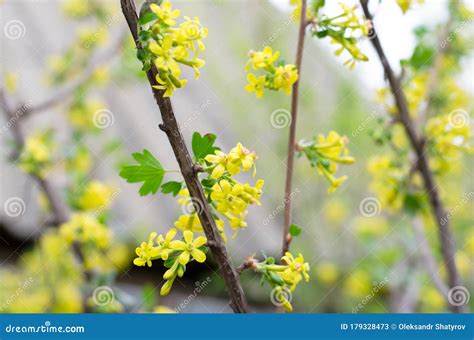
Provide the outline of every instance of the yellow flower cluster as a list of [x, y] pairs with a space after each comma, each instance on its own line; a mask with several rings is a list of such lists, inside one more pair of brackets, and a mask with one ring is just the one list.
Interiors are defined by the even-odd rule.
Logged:
[[250, 51], [249, 56], [250, 58], [246, 66], [247, 72], [250, 68], [250, 66], [255, 70], [263, 70], [265, 74], [257, 76], [253, 73], [249, 73], [247, 77], [248, 83], [245, 88], [247, 92], [255, 92], [256, 97], [259, 98], [263, 96], [265, 87], [267, 89], [278, 91], [283, 89], [288, 96], [291, 92], [291, 87], [298, 79], [298, 71], [295, 65], [291, 64], [285, 64], [281, 61], [279, 61], [280, 51], [273, 52], [272, 47], [266, 46], [261, 52]]
[[304, 259], [303, 255], [299, 254], [296, 258], [291, 252], [286, 252], [284, 256], [281, 259], [281, 264], [275, 264], [273, 258], [268, 258], [264, 261], [260, 263], [253, 259], [251, 259], [253, 262], [251, 268], [255, 271], [261, 273], [273, 289], [272, 293], [272, 297], [278, 305], [281, 305], [287, 312], [291, 312], [293, 308], [285, 291], [294, 291], [299, 283], [303, 280], [307, 282], [309, 281], [310, 266]]
[[[360, 36], [368, 35], [369, 31], [369, 27], [362, 15], [357, 14], [358, 5], [349, 6], [339, 2], [342, 12], [334, 17], [328, 17], [327, 15], [320, 13], [320, 9], [324, 6], [325, 1], [321, 0], [313, 0], [307, 10], [307, 21], [312, 24], [313, 31], [313, 35], [319, 38], [329, 37], [332, 43], [341, 45], [335, 52], [336, 55], [341, 55], [345, 50], [351, 56], [344, 64], [349, 66], [352, 71], [357, 61], [366, 61], [369, 59], [360, 50], [357, 45], [357, 41]], [[293, 15], [293, 19], [299, 20], [301, 11], [301, 0], [290, 0], [291, 5], [296, 6]]]
[[381, 156], [375, 156], [370, 159], [367, 166], [368, 170], [373, 177], [370, 187], [376, 194], [382, 205], [385, 208], [391, 209], [396, 211], [402, 208], [405, 200], [406, 184], [406, 178], [409, 171], [408, 167], [397, 161], [393, 155], [385, 155]]
[[171, 96], [176, 88], [182, 88], [188, 81], [184, 79], [180, 79], [181, 75], [181, 70], [180, 65], [188, 66], [194, 69], [197, 79], [199, 75], [199, 68], [203, 67], [205, 63], [204, 60], [198, 58], [199, 52], [206, 50], [202, 41], [208, 34], [207, 28], [202, 27], [198, 17], [192, 18], [184, 17], [185, 21], [178, 26], [176, 20], [181, 15], [180, 10], [173, 10], [170, 0], [165, 0], [159, 5], [152, 3], [150, 5], [151, 12], [147, 12], [148, 15], [152, 15], [152, 20], [140, 26], [142, 30], [140, 35], [142, 45], [146, 47], [146, 51], [144, 56], [139, 56], [146, 65], [148, 57], [153, 63], [159, 71], [156, 77], [157, 84], [154, 87], [158, 89], [165, 90], [164, 96], [167, 97]]
[[[253, 204], [260, 205], [259, 201], [264, 183], [262, 179], [257, 180], [255, 186], [241, 183], [230, 177], [244, 171], [249, 171], [253, 166], [254, 170], [253, 175], [256, 175], [255, 161], [257, 157], [255, 153], [251, 152], [240, 143], [239, 143], [226, 154], [218, 149], [212, 154], [207, 155], [204, 159], [210, 165], [206, 169], [210, 174], [210, 178], [215, 182], [209, 189], [210, 193], [211, 205], [214, 208], [228, 220], [230, 226], [234, 232], [234, 237], [238, 230], [246, 227], [245, 218], [247, 214], [247, 206]], [[218, 219], [219, 224], [223, 223]]]
[[80, 197], [78, 202], [81, 209], [88, 210], [95, 210], [99, 212], [108, 209], [112, 201], [112, 196], [116, 190], [113, 186], [105, 184], [101, 182], [97, 181], [90, 181], [85, 187], [84, 191]]
[[48, 130], [49, 131], [35, 133], [26, 139], [22, 152], [19, 159], [19, 166], [24, 172], [42, 177], [44, 177], [51, 168], [53, 164], [53, 160], [52, 155], [54, 151], [55, 147], [53, 140], [52, 131]]
[[228, 154], [227, 154], [217, 149], [214, 154], [210, 154], [205, 157], [205, 160], [213, 165], [211, 176], [213, 179], [217, 179], [223, 176], [226, 171], [231, 175], [237, 175], [241, 170], [245, 172], [254, 167], [254, 177], [256, 173], [255, 161], [257, 158], [255, 152], [251, 152], [240, 143], [235, 146], [237, 147], [232, 148]]
[[[181, 190], [178, 194], [181, 197], [177, 200], [183, 211], [189, 210], [189, 214], [183, 214], [175, 221], [174, 226], [183, 231], [188, 230], [195, 232], [203, 232], [203, 228], [201, 223], [197, 214], [194, 210], [194, 206], [192, 206], [192, 200], [190, 196], [189, 192], [187, 188]], [[226, 242], [227, 239], [224, 230], [225, 225], [224, 221], [215, 217], [216, 226], [223, 240]]]
[[64, 239], [66, 243], [71, 244], [74, 242], [78, 242], [85, 245], [91, 244], [98, 248], [105, 248], [109, 245], [111, 237], [111, 233], [104, 224], [100, 223], [95, 217], [87, 213], [78, 213], [73, 215], [69, 221], [61, 225], [59, 229], [61, 235]]
[[143, 242], [140, 246], [136, 248], [136, 254], [138, 257], [132, 262], [138, 266], [143, 266], [147, 265], [151, 268], [153, 260], [162, 259], [169, 269], [164, 273], [163, 277], [166, 281], [161, 288], [160, 295], [167, 295], [171, 289], [175, 279], [183, 276], [186, 269], [186, 265], [192, 260], [202, 263], [206, 260], [206, 256], [202, 248], [207, 241], [206, 236], [199, 236], [195, 238], [193, 232], [189, 230], [183, 231], [183, 240], [174, 240], [177, 233], [176, 229], [172, 227], [164, 237], [160, 234], [157, 238], [157, 233], [151, 233], [148, 242]]
[[327, 192], [333, 192], [347, 179], [347, 175], [337, 178], [335, 176], [338, 164], [352, 164], [356, 160], [352, 157], [348, 156], [348, 150], [347, 148], [348, 138], [344, 136], [340, 136], [337, 132], [331, 131], [327, 137], [320, 135], [312, 140], [299, 142], [298, 147], [299, 152], [304, 154], [308, 159], [313, 167], [317, 167], [319, 173], [325, 177], [331, 184]]
[[463, 110], [455, 110], [450, 114], [434, 117], [429, 119], [425, 128], [427, 139], [428, 148], [433, 155], [430, 159], [433, 170], [440, 175], [448, 172], [454, 167], [453, 160], [459, 160], [462, 155], [466, 153], [472, 155], [474, 152], [474, 148], [472, 144], [471, 128], [469, 122], [470, 118], [468, 112]]
[[212, 191], [210, 196], [212, 203], [216, 208], [229, 222], [230, 227], [234, 230], [234, 237], [238, 230], [245, 228], [247, 224], [245, 220], [248, 205], [255, 204], [260, 205], [259, 199], [262, 193], [264, 182], [262, 179], [257, 180], [254, 188], [248, 184], [242, 184], [234, 180], [230, 180], [222, 179], [212, 187]]

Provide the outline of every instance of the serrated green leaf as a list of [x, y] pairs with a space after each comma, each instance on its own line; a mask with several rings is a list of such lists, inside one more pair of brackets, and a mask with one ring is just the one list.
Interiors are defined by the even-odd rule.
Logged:
[[290, 235], [294, 236], [298, 236], [301, 232], [302, 230], [299, 226], [295, 224], [291, 224], [289, 228], [289, 231]]
[[123, 166], [120, 172], [120, 176], [125, 179], [129, 183], [135, 183], [144, 182], [139, 191], [139, 192], [142, 197], [151, 193], [155, 194], [158, 190], [163, 180], [164, 175], [166, 171], [163, 168], [161, 164], [146, 148], [141, 155], [141, 153], [135, 153], [131, 155], [140, 165], [129, 165]]
[[173, 181], [169, 181], [171, 182], [164, 183], [161, 187], [161, 192], [165, 194], [170, 193], [172, 193], [174, 197], [175, 196], [178, 194], [182, 187], [182, 183], [181, 182]]
[[202, 159], [209, 154], [214, 154], [215, 150], [219, 150], [219, 148], [214, 146], [214, 143], [216, 139], [216, 135], [212, 134], [206, 134], [202, 137], [199, 132], [194, 132], [192, 139], [192, 149], [196, 160]]

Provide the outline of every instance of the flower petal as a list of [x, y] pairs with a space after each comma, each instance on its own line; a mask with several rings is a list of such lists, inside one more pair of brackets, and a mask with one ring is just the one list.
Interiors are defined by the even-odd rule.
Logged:
[[198, 249], [193, 249], [191, 253], [191, 254], [193, 257], [197, 262], [202, 263], [206, 260], [206, 256], [204, 252]]

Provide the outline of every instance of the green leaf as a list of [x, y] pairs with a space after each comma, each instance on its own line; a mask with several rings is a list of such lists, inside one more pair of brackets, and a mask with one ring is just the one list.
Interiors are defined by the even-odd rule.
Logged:
[[430, 67], [432, 64], [435, 51], [432, 47], [421, 44], [415, 48], [415, 49], [413, 54], [410, 59], [410, 64], [417, 70], [424, 68]]
[[415, 215], [418, 211], [422, 209], [423, 205], [422, 201], [422, 197], [419, 195], [407, 193], [405, 197], [404, 203], [404, 207], [407, 212], [411, 215]]
[[201, 182], [202, 186], [208, 188], [212, 188], [212, 187], [216, 182], [216, 180], [212, 179], [205, 179], [207, 178], [201, 180]]
[[136, 153], [132, 154], [133, 157], [140, 165], [129, 165], [123, 166], [120, 175], [122, 178], [126, 179], [128, 183], [135, 183], [144, 182], [139, 191], [140, 195], [143, 196], [150, 194], [150, 193], [155, 194], [161, 185], [165, 172], [161, 164], [146, 148], [141, 155], [141, 153]]
[[192, 149], [196, 160], [202, 159], [209, 154], [213, 154], [215, 150], [219, 150], [219, 148], [214, 146], [214, 143], [216, 139], [216, 135], [212, 134], [206, 134], [202, 137], [199, 132], [194, 132], [192, 139]]
[[291, 236], [297, 236], [301, 233], [302, 229], [297, 225], [295, 224], [291, 224], [289, 228], [289, 232]]
[[140, 25], [144, 25], [156, 19], [158, 19], [158, 17], [155, 13], [150, 11], [151, 12], [146, 12], [142, 15], [140, 16], [139, 21], [138, 21]]
[[165, 194], [170, 193], [172, 193], [174, 197], [175, 196], [178, 194], [182, 187], [182, 183], [181, 182], [173, 181], [169, 181], [171, 182], [164, 183], [161, 187], [161, 192]]

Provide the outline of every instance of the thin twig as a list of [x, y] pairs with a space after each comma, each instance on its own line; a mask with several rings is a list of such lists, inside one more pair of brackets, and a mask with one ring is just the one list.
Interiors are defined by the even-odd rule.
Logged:
[[73, 93], [90, 79], [99, 65], [105, 62], [109, 62], [113, 56], [117, 55], [121, 48], [123, 48], [125, 32], [120, 32], [116, 41], [111, 44], [110, 47], [95, 56], [91, 60], [83, 70], [80, 75], [69, 83], [62, 87], [52, 94], [38, 103], [26, 106], [26, 110], [23, 116], [27, 116], [33, 113], [40, 112], [49, 109], [54, 106], [63, 103], [65, 98], [69, 97]]
[[[163, 123], [163, 130], [166, 134], [170, 143], [191, 197], [194, 199], [195, 207], [204, 230], [206, 236], [209, 241], [208, 245], [218, 264], [230, 297], [230, 304], [235, 313], [246, 313], [248, 310], [246, 299], [241, 286], [239, 277], [228, 255], [217, 228], [202, 187], [200, 183], [191, 157], [185, 143], [177, 122], [170, 99], [163, 97], [164, 91], [153, 88], [156, 82], [155, 78], [158, 73], [154, 66], [146, 73], [156, 102], [160, 110]], [[125, 17], [136, 44], [137, 48], [141, 48], [138, 38], [138, 20], [134, 1], [128, 0], [121, 0], [122, 11]]]
[[[404, 128], [405, 132], [416, 155], [418, 170], [423, 179], [425, 189], [426, 193], [429, 197], [429, 201], [438, 227], [442, 253], [448, 274], [449, 286], [453, 287], [462, 285], [460, 276], [455, 263], [455, 247], [450, 225], [445, 208], [440, 200], [438, 190], [436, 185], [425, 154], [426, 151], [423, 139], [418, 137], [415, 129], [415, 125], [410, 115], [405, 95], [403, 91], [399, 80], [395, 75], [387, 59], [372, 22], [372, 28], [369, 34], [373, 46], [381, 62], [389, 83], [397, 107], [400, 120]], [[368, 0], [360, 0], [361, 5], [367, 20], [371, 22], [373, 19], [368, 8]], [[452, 312], [463, 312], [464, 307], [450, 305]]]
[[284, 255], [289, 249], [292, 238], [289, 232], [289, 227], [291, 222], [292, 206], [292, 187], [296, 139], [296, 132], [298, 109], [299, 85], [301, 77], [301, 70], [304, 47], [304, 41], [307, 23], [306, 18], [307, 0], [302, 0], [300, 21], [299, 28], [297, 45], [296, 62], [295, 64], [298, 72], [299, 78], [293, 85], [292, 91], [291, 108], [291, 122], [288, 142], [287, 165], [284, 202], [284, 217], [283, 234], [282, 255]]
[[[58, 225], [67, 221], [68, 220], [69, 212], [67, 207], [63, 201], [60, 194], [56, 191], [51, 183], [47, 179], [35, 174], [31, 174], [31, 177], [37, 182], [49, 201], [54, 218], [54, 224]], [[13, 121], [12, 129], [17, 149], [18, 154], [20, 154], [25, 142], [25, 137], [23, 131], [22, 124], [23, 116], [18, 117], [17, 121], [14, 121], [16, 109], [9, 101], [4, 89], [0, 87], [0, 106], [5, 114], [7, 121]]]
[[417, 217], [413, 219], [413, 227], [416, 241], [419, 247], [422, 258], [424, 262], [424, 266], [427, 271], [431, 277], [433, 283], [441, 294], [446, 298], [448, 293], [449, 289], [443, 281], [439, 274], [437, 267], [436, 261], [427, 241], [422, 222], [420, 218]]

